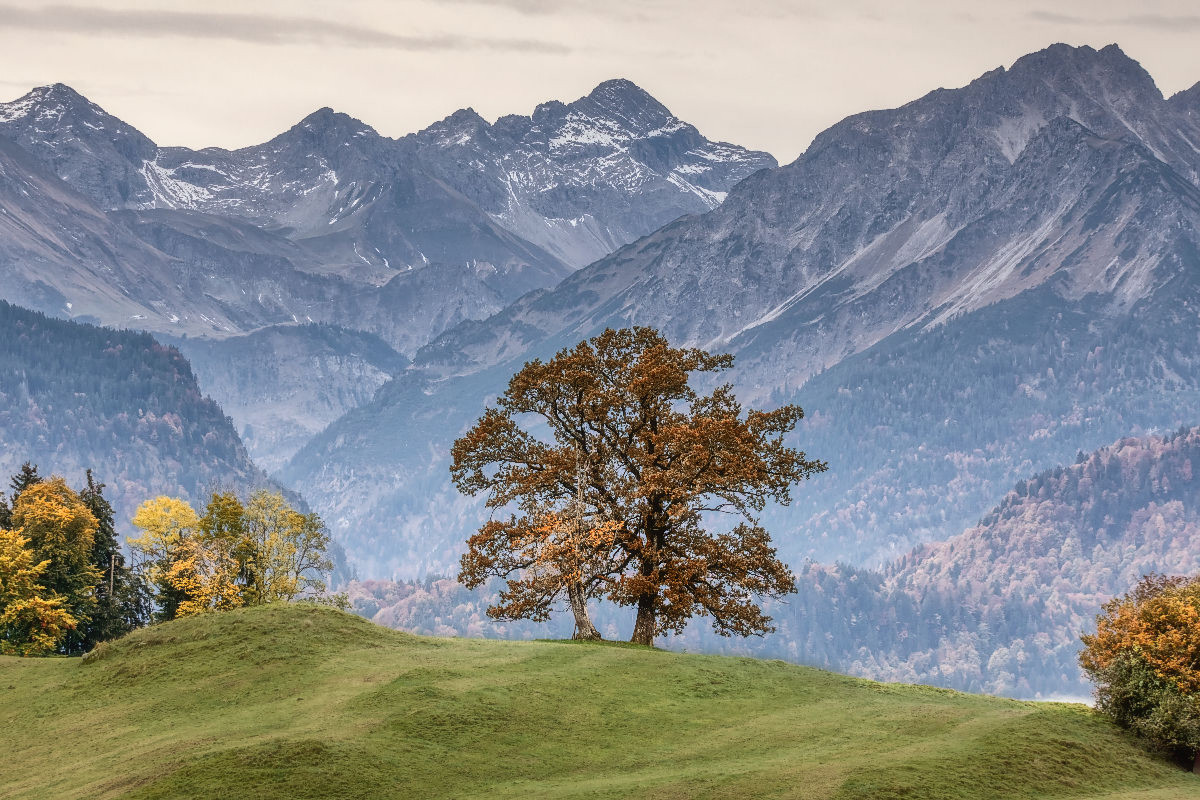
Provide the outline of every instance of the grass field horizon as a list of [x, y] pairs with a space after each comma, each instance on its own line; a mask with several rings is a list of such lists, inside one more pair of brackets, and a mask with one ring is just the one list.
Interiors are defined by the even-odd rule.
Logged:
[[0, 797], [7, 798], [417, 798], [799, 797], [808, 798], [1139, 798], [1159, 800], [1200, 796], [1200, 779], [1159, 757], [1083, 705], [1017, 701], [920, 686], [883, 684], [775, 661], [675, 653], [647, 648], [557, 641], [520, 642], [419, 637], [383, 628], [358, 617], [321, 607], [279, 604], [158, 624], [102, 646], [88, 659], [0, 659]]

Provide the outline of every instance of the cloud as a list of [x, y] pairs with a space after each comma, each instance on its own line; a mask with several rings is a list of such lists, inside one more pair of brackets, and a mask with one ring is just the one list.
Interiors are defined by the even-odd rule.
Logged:
[[1111, 27], [1136, 27], [1171, 32], [1193, 32], [1200, 29], [1200, 15], [1190, 14], [1140, 14], [1109, 18], [1092, 18], [1047, 11], [1033, 11], [1028, 15], [1036, 21], [1057, 24], [1080, 25]]
[[[461, 4], [504, 9], [526, 16], [586, 15], [632, 21], [645, 21], [653, 19], [669, 18], [674, 15], [704, 16], [719, 12], [727, 0], [430, 0], [438, 4]], [[815, 0], [740, 0], [737, 13], [763, 17], [778, 18], [823, 16], [825, 12]]]
[[313, 43], [412, 51], [487, 50], [554, 54], [568, 53], [571, 49], [561, 44], [527, 39], [501, 38], [476, 38], [453, 35], [405, 35], [379, 29], [313, 18], [203, 12], [166, 11], [142, 9], [104, 9], [74, 5], [55, 5], [32, 9], [0, 3], [0, 19], [4, 28], [48, 32], [229, 40], [256, 44], [277, 45]]

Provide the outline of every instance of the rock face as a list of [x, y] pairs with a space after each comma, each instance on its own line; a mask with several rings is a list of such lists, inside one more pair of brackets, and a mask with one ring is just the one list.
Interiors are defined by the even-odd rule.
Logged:
[[530, 117], [507, 116], [490, 125], [468, 108], [409, 138], [439, 177], [477, 202], [497, 223], [535, 244], [573, 268], [581, 267], [685, 214], [706, 211], [719, 205], [729, 188], [753, 172], [777, 165], [769, 155], [709, 141], [629, 80], [606, 81], [587, 96], [569, 104], [551, 102], [539, 106]]
[[[963, 89], [937, 91], [898, 109], [857, 114], [827, 130], [796, 162], [743, 180], [711, 213], [680, 219], [575, 273], [552, 290], [527, 295], [486, 321], [459, 324], [417, 353], [413, 368], [317, 438], [283, 471], [347, 531], [363, 530], [358, 556], [400, 570], [393, 553], [411, 554], [410, 568], [449, 568], [455, 547], [480, 520], [477, 507], [453, 499], [442, 454], [525, 359], [548, 355], [610, 325], [646, 324], [661, 328], [674, 342], [725, 350], [738, 356], [733, 380], [742, 400], [759, 405], [798, 400], [813, 416], [799, 437], [808, 452], [831, 461], [833, 470], [802, 489], [796, 509], [769, 517], [784, 554], [877, 563], [923, 540], [945, 538], [980, 516], [1018, 477], [1128, 433], [1188, 423], [1200, 379], [1200, 330], [1193, 310], [1200, 302], [1200, 132], [1189, 115], [1190, 97], [1165, 100], [1144, 70], [1114, 46], [1098, 50], [1057, 45], [982, 76]], [[386, 526], [401, 532], [384, 544], [373, 531]], [[938, 434], [929, 446], [915, 431]]]
[[[347, 115], [322, 108], [267, 143], [234, 151], [161, 147], [64, 85], [43, 87], [0, 107], [0, 230], [0, 295], [51, 314], [178, 336], [239, 340], [223, 346], [225, 354], [247, 354], [239, 337], [265, 327], [319, 323], [378, 336], [398, 353], [410, 356], [439, 333], [464, 321], [486, 318], [531, 290], [553, 286], [577, 267], [684, 214], [708, 211], [736, 181], [775, 162], [768, 155], [708, 141], [631, 83], [614, 80], [576, 103], [542, 105], [532, 118], [506, 117], [491, 126], [469, 111], [456, 114], [423, 132], [394, 141]], [[281, 465], [301, 441], [347, 399], [365, 400], [383, 375], [372, 366], [321, 373], [327, 379], [352, 381], [332, 389], [339, 398], [314, 415], [285, 400], [277, 403], [272, 433], [264, 429], [261, 392], [202, 368], [205, 388], [259, 435], [252, 449], [266, 464]], [[262, 363], [269, 346], [255, 358], [255, 374], [288, 372], [293, 365]], [[368, 363], [346, 351], [343, 365]]]

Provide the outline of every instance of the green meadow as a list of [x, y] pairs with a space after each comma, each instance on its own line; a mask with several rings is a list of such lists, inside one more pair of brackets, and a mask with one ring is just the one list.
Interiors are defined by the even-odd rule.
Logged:
[[629, 646], [564, 642], [516, 642], [426, 638], [390, 631], [348, 614], [309, 605], [255, 607], [157, 625], [104, 645], [86, 659], [0, 659], [0, 798], [599, 798], [1090, 798], [1154, 800], [1200, 797], [1200, 779], [1157, 757], [1084, 706], [1013, 701], [916, 686], [881, 684], [774, 661], [679, 654]]

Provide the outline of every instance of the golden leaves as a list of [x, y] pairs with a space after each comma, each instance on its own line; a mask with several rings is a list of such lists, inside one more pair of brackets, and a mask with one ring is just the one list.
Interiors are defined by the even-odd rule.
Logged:
[[1119, 655], [1132, 652], [1141, 656], [1160, 677], [1171, 682], [1184, 694], [1200, 693], [1200, 576], [1189, 579], [1151, 575], [1145, 578], [1132, 592], [1105, 605], [1103, 614], [1098, 617], [1096, 634], [1081, 637], [1085, 647], [1080, 656], [1080, 661], [1085, 670], [1095, 673], [1109, 666]]
[[50, 563], [47, 559], [35, 565], [28, 539], [16, 531], [0, 529], [0, 655], [41, 655], [53, 653], [67, 632], [76, 628], [76, 620], [67, 611], [61, 598], [46, 590], [40, 583], [41, 577]]
[[166, 615], [182, 616], [249, 605], [292, 600], [306, 591], [323, 592], [325, 587], [319, 576], [333, 568], [326, 554], [330, 539], [319, 517], [294, 510], [280, 493], [260, 489], [244, 504], [230, 493], [213, 494], [202, 518], [188, 504], [179, 498], [161, 497], [142, 503], [132, 522], [145, 533], [129, 542], [146, 557], [144, 567], [159, 588]]

